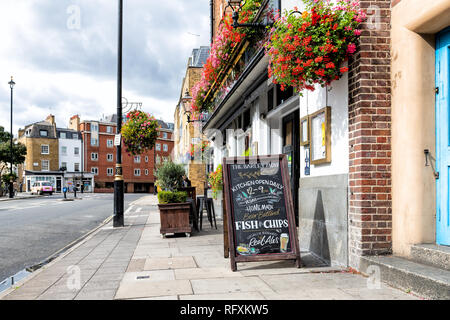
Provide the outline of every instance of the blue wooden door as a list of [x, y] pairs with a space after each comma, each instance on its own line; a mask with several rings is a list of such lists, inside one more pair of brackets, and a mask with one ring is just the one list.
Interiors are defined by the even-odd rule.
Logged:
[[449, 127], [450, 107], [449, 91], [450, 85], [450, 27], [437, 35], [436, 50], [436, 85], [438, 88], [436, 95], [436, 119], [437, 159], [436, 164], [439, 175], [437, 182], [437, 202], [436, 225], [436, 240], [438, 245], [450, 245], [450, 199], [449, 194], [450, 172], [450, 131]]

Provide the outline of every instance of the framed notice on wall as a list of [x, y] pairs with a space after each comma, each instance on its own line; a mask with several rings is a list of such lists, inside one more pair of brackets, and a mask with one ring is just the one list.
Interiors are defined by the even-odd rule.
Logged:
[[309, 127], [309, 116], [306, 116], [300, 120], [300, 142], [301, 146], [305, 146], [310, 144]]
[[331, 107], [326, 107], [316, 112], [310, 116], [310, 156], [311, 164], [318, 165], [318, 164], [329, 163], [331, 162]]
[[274, 155], [270, 156], [246, 157], [223, 158], [224, 192], [226, 211], [227, 228], [230, 257], [232, 270], [236, 271], [238, 262], [286, 260], [296, 260], [296, 266], [300, 268], [300, 254], [288, 168], [286, 155]]

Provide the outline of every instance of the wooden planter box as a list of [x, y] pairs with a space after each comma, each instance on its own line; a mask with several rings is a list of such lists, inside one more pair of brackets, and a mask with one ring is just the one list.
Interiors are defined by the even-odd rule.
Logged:
[[184, 203], [158, 204], [160, 213], [160, 217], [161, 225], [160, 232], [164, 238], [167, 233], [186, 233], [186, 236], [190, 237], [192, 230], [189, 219], [190, 211], [190, 202]]

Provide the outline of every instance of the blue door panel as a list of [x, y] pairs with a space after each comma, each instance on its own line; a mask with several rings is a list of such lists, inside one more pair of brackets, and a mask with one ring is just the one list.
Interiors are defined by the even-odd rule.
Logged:
[[437, 201], [436, 224], [436, 242], [441, 245], [450, 245], [450, 198], [449, 194], [450, 186], [450, 103], [449, 95], [450, 81], [450, 28], [447, 29], [438, 34], [436, 44], [436, 85], [439, 89], [436, 98], [436, 166], [440, 175], [437, 181]]

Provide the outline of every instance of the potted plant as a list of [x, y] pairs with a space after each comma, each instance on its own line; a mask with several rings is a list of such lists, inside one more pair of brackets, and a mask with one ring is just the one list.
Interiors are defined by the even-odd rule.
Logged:
[[157, 170], [156, 174], [158, 189], [158, 205], [160, 213], [160, 217], [161, 225], [160, 232], [163, 238], [168, 233], [185, 233], [189, 238], [192, 231], [189, 218], [191, 205], [187, 200], [187, 193], [178, 191], [178, 188], [182, 187], [183, 180], [183, 176], [185, 173], [183, 166], [172, 162], [166, 162]]
[[223, 201], [223, 196], [222, 192], [223, 188], [223, 175], [222, 166], [221, 164], [217, 167], [216, 171], [210, 173], [208, 177], [208, 183], [211, 189], [214, 203], [214, 207], [217, 208], [217, 212], [218, 212], [222, 213], [218, 216], [223, 218], [223, 212], [224, 208]]

